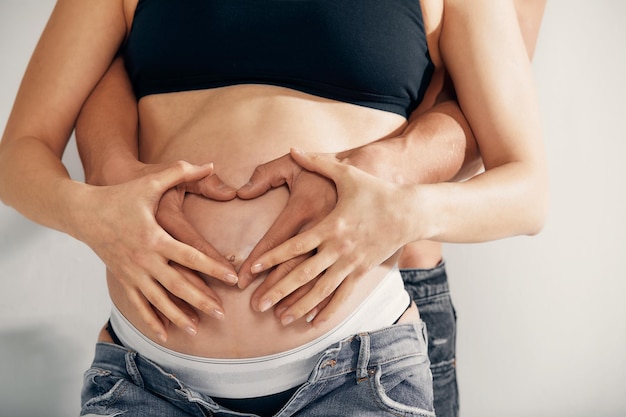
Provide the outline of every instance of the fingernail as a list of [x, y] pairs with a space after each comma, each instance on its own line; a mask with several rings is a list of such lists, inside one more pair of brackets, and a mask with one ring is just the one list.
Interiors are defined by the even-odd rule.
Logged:
[[259, 305], [259, 308], [260, 312], [264, 312], [268, 310], [272, 306], [272, 302], [268, 299], [263, 299]]
[[249, 279], [248, 279], [244, 276], [242, 276], [237, 283], [238, 288], [241, 289], [245, 289], [250, 281]]
[[225, 315], [224, 314], [221, 310], [216, 309], [212, 310], [212, 315], [215, 318], [219, 320], [223, 320]]
[[285, 316], [281, 321], [284, 326], [286, 326], [290, 324], [294, 321], [294, 317], [292, 316]]
[[253, 182], [251, 181], [248, 182], [243, 186], [240, 188], [249, 188], [253, 186]]
[[158, 332], [157, 337], [161, 342], [165, 343], [167, 341], [167, 337], [163, 333], [159, 333]]
[[188, 326], [184, 329], [192, 336], [195, 336], [197, 333], [196, 329], [190, 326]]
[[251, 272], [253, 273], [257, 273], [263, 271], [263, 265], [261, 263], [257, 263], [251, 267]]
[[318, 313], [318, 311], [316, 310], [312, 310], [314, 311], [309, 312], [306, 317], [305, 319], [307, 323], [311, 323], [315, 318]]
[[292, 148], [293, 152], [300, 154], [304, 153], [301, 149], [297, 148], [293, 147], [295, 148]]
[[238, 282], [239, 278], [235, 275], [231, 273], [227, 273], [226, 275], [225, 273], [225, 279], [228, 283], [232, 284], [236, 284]]

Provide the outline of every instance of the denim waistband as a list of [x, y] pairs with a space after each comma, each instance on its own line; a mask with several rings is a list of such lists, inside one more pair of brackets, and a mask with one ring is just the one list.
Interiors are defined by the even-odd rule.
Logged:
[[[418, 364], [428, 360], [425, 324], [420, 321], [411, 323], [399, 324], [371, 332], [360, 333], [345, 339], [327, 348], [320, 357], [301, 390], [313, 388], [317, 383], [337, 377], [346, 378], [356, 378], [357, 382], [371, 376], [374, 368], [393, 363], [402, 362]], [[180, 380], [177, 376], [134, 351], [124, 347], [100, 341], [96, 346], [96, 352], [93, 366], [115, 373], [141, 387], [165, 398], [177, 399], [187, 402], [202, 402], [210, 408], [219, 407], [207, 394], [197, 392], [189, 388], [184, 380]]]
[[322, 355], [316, 367], [309, 377], [309, 382], [314, 382], [339, 375], [346, 374], [356, 371], [356, 376], [357, 381], [368, 377], [371, 368], [399, 361], [413, 358], [419, 362], [428, 361], [426, 326], [421, 320], [416, 322], [394, 325], [377, 331], [360, 333], [344, 340], [335, 345], [328, 348]]
[[445, 261], [441, 261], [436, 267], [427, 269], [411, 268], [406, 268], [399, 269], [406, 284], [407, 283], [411, 284], [415, 284], [421, 281], [437, 278], [446, 279], [446, 269]]

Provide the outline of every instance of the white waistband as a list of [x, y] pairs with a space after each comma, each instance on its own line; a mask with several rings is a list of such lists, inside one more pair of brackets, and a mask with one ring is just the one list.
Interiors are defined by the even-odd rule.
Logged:
[[404, 287], [401, 276], [397, 268], [393, 268], [376, 288], [346, 320], [324, 335], [306, 344], [288, 351], [261, 357], [238, 359], [219, 359], [194, 356], [173, 351], [157, 344], [145, 336], [113, 306], [111, 314], [111, 324], [120, 341], [127, 347], [136, 351], [174, 374], [188, 387], [213, 397], [232, 398], [249, 398], [274, 394], [292, 388], [305, 382], [322, 354], [328, 347], [346, 338], [358, 333], [373, 331], [390, 325], [401, 316], [409, 304], [410, 298]]

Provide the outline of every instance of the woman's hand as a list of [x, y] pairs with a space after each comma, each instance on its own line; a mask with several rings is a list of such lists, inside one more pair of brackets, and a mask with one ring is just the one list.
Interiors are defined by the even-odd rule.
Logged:
[[[131, 302], [151, 329], [163, 341], [167, 339], [166, 325], [170, 322], [194, 335], [197, 331], [197, 316], [188, 305], [192, 306], [219, 319], [224, 315], [219, 299], [193, 271], [199, 271], [203, 274], [234, 285], [238, 280], [233, 267], [213, 248], [202, 240], [192, 243], [201, 249], [179, 242], [158, 225], [155, 215], [174, 229], [180, 226], [179, 236], [196, 232], [189, 232], [182, 216], [182, 200], [186, 192], [196, 192], [204, 195], [222, 197], [228, 195], [214, 187], [220, 184], [219, 178], [213, 175], [213, 165], [196, 166], [183, 162], [177, 162], [166, 166], [154, 166], [150, 168], [154, 172], [133, 180], [112, 186], [93, 187], [87, 199], [76, 212], [74, 223], [80, 225], [77, 237], [93, 249], [124, 288]], [[176, 216], [170, 218], [166, 213], [172, 213]]]
[[[281, 322], [286, 325], [304, 316], [316, 325], [326, 321], [342, 303], [364, 274], [390, 257], [400, 248], [411, 240], [414, 233], [408, 215], [410, 198], [401, 198], [411, 192], [412, 187], [384, 181], [351, 166], [340, 162], [334, 156], [319, 154], [303, 154], [293, 150], [291, 154], [296, 162], [308, 170], [323, 175], [333, 181], [337, 188], [338, 200], [335, 209], [316, 225], [272, 249], [250, 262], [253, 274], [260, 272], [308, 253], [315, 254], [302, 262], [279, 281], [272, 280], [270, 288], [262, 287], [265, 291], [258, 295], [258, 306], [261, 311], [267, 310], [292, 293], [303, 292], [300, 288], [306, 285], [314, 285], [308, 292], [281, 312]], [[330, 299], [328, 305], [321, 311], [321, 306]]]

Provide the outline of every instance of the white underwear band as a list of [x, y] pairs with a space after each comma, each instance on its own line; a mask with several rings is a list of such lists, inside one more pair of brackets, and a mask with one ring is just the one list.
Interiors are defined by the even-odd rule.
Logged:
[[190, 388], [213, 397], [232, 398], [250, 398], [274, 394], [290, 389], [305, 382], [322, 354], [328, 347], [355, 334], [377, 330], [391, 325], [403, 314], [410, 302], [410, 297], [406, 291], [398, 268], [394, 267], [383, 280], [352, 314], [336, 327], [322, 336], [302, 346], [280, 353], [261, 357], [238, 359], [220, 359], [200, 357], [184, 354], [162, 347], [145, 336], [113, 306], [110, 320], [114, 331], [122, 343], [175, 375]]

